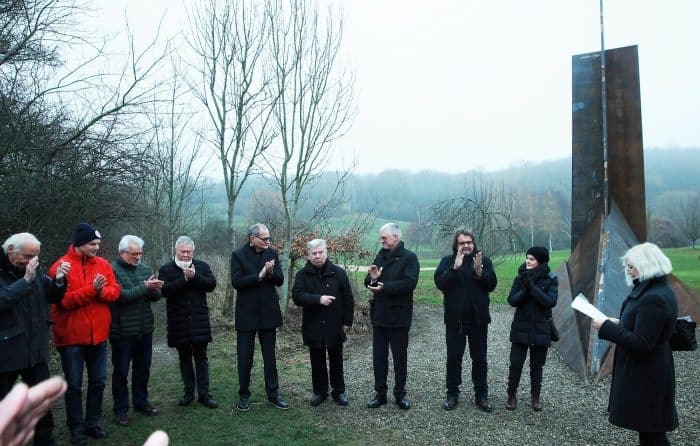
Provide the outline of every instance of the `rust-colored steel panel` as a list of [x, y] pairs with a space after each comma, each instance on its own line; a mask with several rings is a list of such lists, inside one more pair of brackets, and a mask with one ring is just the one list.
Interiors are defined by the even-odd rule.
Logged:
[[[615, 200], [639, 240], [646, 241], [646, 219], [640, 90], [637, 46], [606, 50], [606, 69], [608, 173], [608, 202]], [[575, 249], [583, 233], [596, 215], [603, 210], [605, 173], [602, 143], [602, 115], [600, 51], [573, 56], [572, 103], [572, 228], [571, 250]]]
[[584, 377], [587, 375], [587, 367], [581, 341], [579, 335], [579, 328], [576, 311], [571, 306], [572, 301], [575, 296], [571, 290], [567, 262], [563, 262], [556, 272], [558, 277], [558, 298], [556, 306], [552, 310], [553, 320], [560, 334], [560, 341], [554, 344], [564, 360], [579, 376]]

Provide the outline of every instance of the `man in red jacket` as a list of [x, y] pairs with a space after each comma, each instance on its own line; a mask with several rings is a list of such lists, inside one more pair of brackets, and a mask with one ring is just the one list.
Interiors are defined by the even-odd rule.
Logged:
[[[69, 262], [71, 267], [67, 277], [67, 288], [61, 302], [53, 306], [52, 311], [54, 341], [61, 358], [62, 366], [68, 388], [65, 397], [67, 424], [71, 433], [71, 440], [73, 444], [83, 445], [87, 444], [86, 435], [99, 439], [107, 437], [107, 433], [98, 424], [101, 418], [103, 394], [106, 380], [107, 362], [107, 343], [111, 319], [109, 303], [118, 300], [121, 291], [109, 262], [97, 255], [101, 240], [101, 235], [94, 227], [87, 223], [80, 223], [76, 229], [72, 244], [65, 255], [58, 259], [50, 269], [50, 276], [54, 276], [61, 262]], [[86, 411], [84, 419], [82, 409], [82, 380], [84, 367], [86, 367], [88, 376]]]

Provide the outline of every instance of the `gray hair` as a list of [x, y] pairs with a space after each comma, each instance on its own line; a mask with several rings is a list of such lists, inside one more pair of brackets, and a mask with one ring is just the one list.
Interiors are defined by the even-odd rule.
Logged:
[[379, 231], [380, 233], [385, 231], [389, 232], [390, 235], [396, 235], [400, 240], [401, 236], [401, 230], [397, 223], [390, 222], [383, 225]]
[[190, 237], [186, 236], [183, 235], [178, 238], [175, 243], [176, 250], [179, 246], [188, 245], [192, 246], [192, 250], [194, 251], [195, 250], [195, 246], [194, 242]]
[[124, 235], [121, 239], [119, 243], [118, 248], [119, 252], [126, 252], [130, 244], [136, 245], [140, 248], [143, 248], [145, 242], [140, 238], [134, 235]]
[[650, 242], [646, 242], [635, 246], [629, 249], [622, 258], [622, 262], [625, 269], [626, 281], [629, 286], [633, 285], [633, 280], [629, 273], [627, 266], [628, 263], [636, 268], [639, 273], [639, 281], [645, 281], [657, 277], [661, 277], [671, 273], [672, 269], [671, 261], [663, 253], [658, 246]]
[[248, 237], [258, 237], [262, 229], [269, 231], [268, 227], [264, 224], [260, 223], [256, 223], [249, 228], [248, 233]]
[[23, 247], [25, 243], [35, 243], [41, 246], [41, 243], [33, 234], [26, 232], [11, 235], [2, 245], [3, 253], [7, 253], [9, 249], [9, 246], [14, 246], [15, 250], [19, 250]]
[[320, 247], [327, 251], [327, 243], [325, 239], [314, 239], [308, 242], [307, 243], [307, 252], [311, 253], [310, 252]]

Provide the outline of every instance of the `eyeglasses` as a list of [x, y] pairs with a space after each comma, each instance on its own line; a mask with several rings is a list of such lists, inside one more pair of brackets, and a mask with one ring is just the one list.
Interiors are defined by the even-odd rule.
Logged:
[[140, 257], [144, 254], [141, 252], [137, 252], [123, 251], [133, 257]]
[[259, 239], [260, 240], [264, 242], [266, 242], [266, 243], [271, 241], [271, 237], [267, 236], [269, 237], [262, 238], [264, 237], [255, 236], [254, 237]]
[[457, 244], [461, 246], [468, 245], [473, 245], [474, 243], [474, 242], [470, 240], [471, 241], [466, 241], [458, 242]]

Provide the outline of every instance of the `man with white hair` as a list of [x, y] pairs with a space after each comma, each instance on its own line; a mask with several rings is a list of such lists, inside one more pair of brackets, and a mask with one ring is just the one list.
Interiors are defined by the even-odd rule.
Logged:
[[[200, 404], [212, 409], [217, 408], [218, 404], [209, 393], [209, 371], [207, 353], [207, 347], [212, 338], [206, 294], [213, 291], [216, 286], [216, 279], [207, 263], [194, 257], [195, 244], [190, 237], [180, 236], [175, 243], [175, 259], [161, 266], [158, 277], [165, 282], [160, 292], [166, 300], [167, 316], [167, 332], [168, 346], [176, 348], [178, 352], [181, 375], [184, 385], [184, 395], [179, 401], [179, 406], [188, 406], [194, 399], [195, 383]], [[194, 358], [194, 368], [192, 363]]]
[[387, 394], [388, 354], [391, 347], [394, 365], [395, 382], [393, 392], [397, 406], [404, 411], [410, 409], [410, 402], [406, 397], [408, 335], [412, 320], [413, 304], [413, 292], [417, 285], [420, 268], [416, 255], [404, 247], [404, 243], [400, 240], [401, 231], [397, 223], [386, 223], [380, 230], [381, 249], [370, 266], [364, 284], [373, 295], [370, 301], [370, 316], [373, 327], [373, 363], [376, 395], [368, 404], [368, 408], [377, 408], [387, 403]]
[[[308, 263], [296, 274], [292, 293], [295, 304], [303, 308], [302, 337], [304, 345], [309, 347], [312, 375], [313, 395], [309, 404], [315, 408], [328, 398], [329, 378], [332, 388], [331, 397], [340, 406], [348, 406], [348, 398], [345, 392], [345, 383], [343, 373], [343, 344], [347, 339], [346, 335], [352, 325], [354, 309], [354, 299], [347, 274], [344, 269], [334, 264], [328, 259], [327, 242], [323, 239], [315, 239], [307, 242]], [[328, 368], [326, 364], [326, 354], [328, 358]]]
[[153, 416], [159, 413], [148, 400], [148, 384], [152, 354], [152, 341], [154, 326], [154, 318], [150, 303], [159, 301], [164, 281], [155, 278], [150, 269], [142, 263], [144, 240], [134, 235], [124, 235], [119, 244], [119, 257], [111, 263], [117, 280], [121, 287], [119, 300], [110, 304], [112, 319], [109, 336], [112, 349], [113, 376], [112, 380], [113, 406], [116, 424], [126, 427], [129, 423], [127, 414], [129, 407], [128, 374], [131, 363], [133, 363], [132, 376], [133, 409], [147, 416]]
[[[19, 233], [11, 236], [3, 243], [0, 255], [0, 399], [4, 398], [11, 390], [19, 376], [29, 387], [49, 378], [48, 358], [49, 326], [49, 303], [59, 302], [63, 298], [66, 288], [66, 275], [71, 266], [64, 262], [58, 269], [54, 280], [41, 272], [39, 268], [40, 241], [31, 233]], [[54, 445], [53, 434], [54, 421], [50, 409], [37, 423], [34, 441], [34, 445]]]

